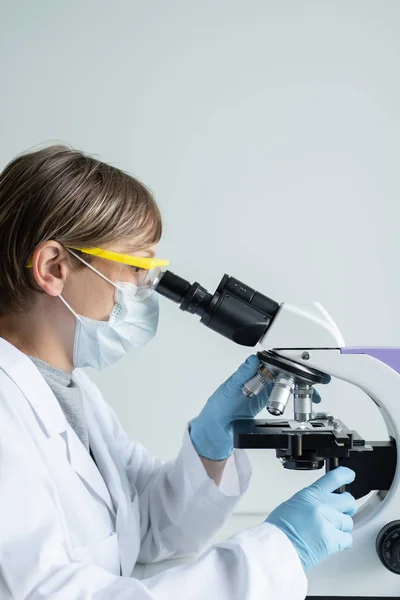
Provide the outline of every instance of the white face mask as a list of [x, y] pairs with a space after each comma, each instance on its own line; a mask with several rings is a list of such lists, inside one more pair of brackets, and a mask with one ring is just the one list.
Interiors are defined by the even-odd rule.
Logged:
[[150, 341], [155, 335], [157, 330], [159, 313], [158, 296], [152, 288], [139, 288], [132, 283], [125, 282], [116, 284], [74, 253], [70, 252], [96, 273], [115, 287], [115, 302], [108, 321], [98, 321], [77, 314], [60, 294], [59, 297], [75, 316], [77, 320], [75, 334], [73, 364], [75, 368], [84, 367], [90, 367], [101, 370], [112, 364], [131, 351], [138, 350]]

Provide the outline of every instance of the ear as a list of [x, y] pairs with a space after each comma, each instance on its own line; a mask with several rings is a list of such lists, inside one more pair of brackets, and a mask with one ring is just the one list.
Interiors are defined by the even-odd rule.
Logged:
[[51, 296], [58, 296], [62, 293], [66, 278], [71, 267], [70, 266], [66, 249], [60, 243], [53, 241], [46, 241], [35, 249], [32, 258], [32, 271], [33, 277], [38, 286], [45, 292]]

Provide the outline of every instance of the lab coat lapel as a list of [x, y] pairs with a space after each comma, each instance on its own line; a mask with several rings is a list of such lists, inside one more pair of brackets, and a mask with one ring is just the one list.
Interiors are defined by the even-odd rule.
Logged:
[[109, 448], [104, 437], [104, 432], [102, 432], [94, 415], [90, 414], [92, 410], [90, 405], [85, 407], [85, 411], [88, 423], [89, 439], [89, 443], [97, 465], [103, 477], [108, 490], [113, 502], [114, 508], [117, 513], [124, 504], [125, 495], [120, 475], [117, 467], [111, 456]]
[[[88, 425], [89, 443], [99, 469], [103, 476], [114, 503], [118, 510], [124, 512], [127, 502], [131, 502], [131, 491], [122, 462], [117, 450], [115, 440], [107, 427], [102, 424], [102, 416], [93, 396], [93, 388], [87, 386], [86, 380], [78, 376], [74, 375], [76, 380], [82, 391], [84, 398], [84, 404], [85, 418]], [[96, 388], [96, 393], [100, 393]]]
[[79, 476], [91, 490], [105, 502], [112, 513], [115, 514], [115, 509], [106, 484], [98, 468], [91, 458], [90, 454], [72, 428], [67, 423], [67, 430], [68, 446], [70, 462], [71, 466]]
[[89, 442], [96, 462], [103, 476], [113, 501], [116, 512], [116, 531], [119, 543], [122, 574], [127, 577], [131, 574], [139, 548], [138, 535], [139, 523], [138, 516], [132, 508], [132, 502], [135, 497], [135, 491], [132, 490], [116, 448], [115, 443], [110, 434], [101, 428], [93, 409], [92, 403], [88, 400], [85, 404], [86, 419], [89, 425]]
[[60, 460], [69, 460], [71, 466], [93, 492], [95, 493], [113, 510], [111, 499], [106, 486], [96, 466], [80, 440], [68, 423], [57, 399], [33, 362], [24, 354], [0, 337], [0, 366], [9, 376], [19, 388], [31, 406], [43, 430], [49, 439], [49, 452], [55, 452], [60, 454]]
[[27, 399], [37, 417], [42, 428], [48, 437], [55, 436], [66, 431], [66, 420], [57, 400], [44, 379], [32, 361], [23, 353], [0, 337], [0, 366], [13, 381]]

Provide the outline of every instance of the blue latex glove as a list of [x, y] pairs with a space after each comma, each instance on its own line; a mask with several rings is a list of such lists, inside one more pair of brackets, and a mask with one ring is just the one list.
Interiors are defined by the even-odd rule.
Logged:
[[345, 467], [338, 467], [324, 476], [312, 485], [300, 491], [287, 501], [278, 507], [271, 513], [266, 522], [275, 525], [285, 533], [292, 543], [298, 553], [304, 569], [307, 570], [317, 565], [323, 560], [336, 553], [351, 547], [353, 523], [352, 517], [357, 513], [357, 507], [356, 502], [352, 495], [347, 492], [336, 494], [332, 493], [341, 486], [351, 483], [355, 478], [355, 472]]
[[[268, 386], [257, 396], [253, 398], [249, 398], [242, 393], [243, 384], [255, 375], [260, 365], [260, 361], [256, 355], [251, 355], [230, 378], [221, 385], [209, 399], [198, 417], [191, 421], [190, 434], [194, 447], [199, 455], [214, 460], [224, 460], [233, 453], [233, 438], [232, 421], [242, 419], [253, 419], [259, 412], [265, 408], [268, 401], [272, 383]], [[314, 389], [313, 401], [319, 403], [321, 399], [318, 393]]]

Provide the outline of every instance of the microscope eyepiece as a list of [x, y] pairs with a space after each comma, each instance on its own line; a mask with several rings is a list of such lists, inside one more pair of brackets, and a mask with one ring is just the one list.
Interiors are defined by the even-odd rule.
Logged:
[[208, 307], [212, 299], [212, 295], [207, 292], [201, 285], [196, 282], [191, 284], [186, 280], [167, 270], [161, 277], [155, 288], [158, 293], [180, 305], [181, 310], [194, 314], [202, 317], [205, 311]]
[[154, 288], [160, 294], [180, 305], [181, 310], [198, 315], [204, 325], [237, 343], [246, 346], [255, 346], [266, 332], [277, 313], [280, 305], [276, 302], [236, 279], [228, 275], [224, 275], [215, 293], [211, 294], [197, 282], [192, 284], [168, 270], [161, 275]]
[[160, 277], [158, 282], [155, 288], [157, 292], [176, 303], [181, 303], [190, 288], [191, 284], [184, 279], [174, 274], [170, 271], [165, 271]]

